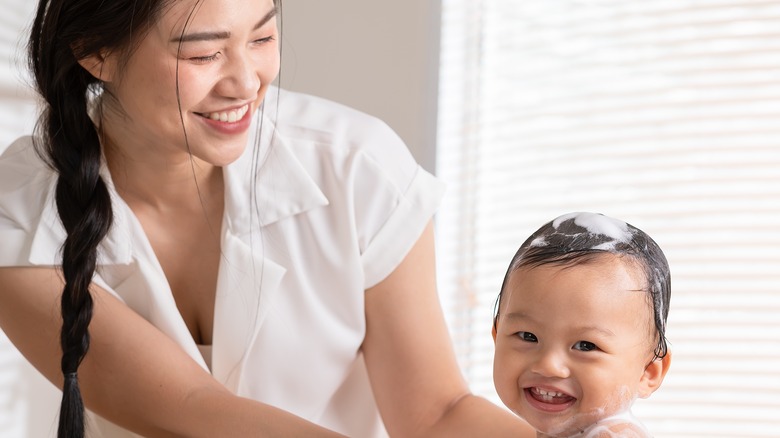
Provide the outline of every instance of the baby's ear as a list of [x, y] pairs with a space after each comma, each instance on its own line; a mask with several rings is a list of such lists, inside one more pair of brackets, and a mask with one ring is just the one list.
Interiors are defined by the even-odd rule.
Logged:
[[671, 352], [670, 349], [664, 357], [653, 360], [646, 368], [640, 380], [638, 396], [642, 398], [647, 398], [659, 388], [667, 372], [668, 372], [671, 361]]
[[102, 52], [87, 56], [78, 60], [78, 63], [95, 78], [107, 83], [114, 81], [117, 70], [117, 56]]

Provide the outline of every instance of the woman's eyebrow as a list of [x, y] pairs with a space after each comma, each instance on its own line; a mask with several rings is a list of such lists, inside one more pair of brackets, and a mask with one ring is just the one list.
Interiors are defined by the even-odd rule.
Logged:
[[[170, 43], [178, 43], [217, 40], [228, 39], [231, 35], [231, 31], [216, 31], [210, 32], [198, 32], [180, 35], [171, 39]], [[278, 10], [277, 7], [273, 7], [270, 11], [257, 22], [253, 28], [253, 30], [257, 30], [269, 21], [276, 16]]]

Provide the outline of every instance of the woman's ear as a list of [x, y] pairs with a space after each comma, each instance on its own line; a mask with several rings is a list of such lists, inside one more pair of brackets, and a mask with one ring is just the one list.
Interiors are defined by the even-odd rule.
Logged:
[[106, 83], [114, 82], [117, 70], [116, 61], [116, 56], [112, 56], [104, 52], [93, 54], [78, 60], [79, 64], [94, 77]]
[[665, 376], [669, 369], [672, 355], [670, 349], [664, 357], [653, 360], [645, 369], [640, 381], [638, 396], [642, 398], [647, 398], [659, 388]]

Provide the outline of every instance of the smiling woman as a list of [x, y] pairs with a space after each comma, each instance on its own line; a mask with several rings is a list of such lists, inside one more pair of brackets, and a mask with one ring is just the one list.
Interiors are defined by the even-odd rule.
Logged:
[[119, 0], [40, 1], [29, 43], [32, 72], [45, 109], [37, 135], [16, 140], [0, 159], [0, 326], [29, 362], [63, 391], [59, 437], [85, 436], [84, 408], [88, 408], [87, 429], [102, 436], [386, 436], [531, 436], [528, 426], [494, 405], [470, 394], [457, 366], [436, 295], [431, 218], [441, 198], [441, 184], [415, 162], [398, 136], [379, 120], [335, 103], [270, 86], [279, 69], [278, 4], [270, 0]]

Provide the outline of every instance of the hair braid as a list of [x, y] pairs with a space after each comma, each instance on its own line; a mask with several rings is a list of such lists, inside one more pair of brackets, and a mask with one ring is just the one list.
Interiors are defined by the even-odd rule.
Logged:
[[55, 196], [59, 216], [67, 234], [62, 250], [62, 271], [65, 283], [61, 299], [62, 326], [60, 340], [62, 352], [61, 367], [64, 376], [63, 391], [58, 431], [58, 437], [84, 437], [84, 407], [76, 372], [89, 348], [90, 339], [88, 329], [92, 316], [93, 304], [89, 289], [96, 267], [98, 245], [106, 235], [112, 223], [112, 212], [110, 196], [106, 185], [100, 176], [101, 150], [97, 131], [88, 114], [88, 89], [96, 80], [80, 67], [67, 38], [59, 41], [51, 37], [59, 34], [62, 4], [58, 1], [47, 6], [45, 1], [40, 3], [32, 31], [29, 48], [31, 66], [38, 89], [46, 104], [40, 123], [40, 140], [38, 149], [58, 174]]

